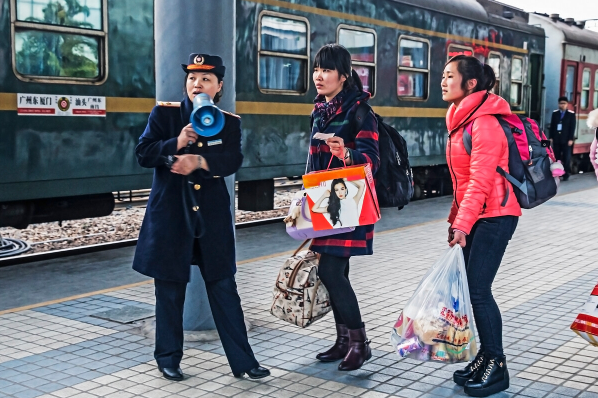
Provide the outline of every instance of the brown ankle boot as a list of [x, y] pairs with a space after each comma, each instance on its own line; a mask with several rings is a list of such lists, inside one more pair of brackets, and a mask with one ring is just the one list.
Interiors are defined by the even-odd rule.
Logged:
[[349, 331], [344, 324], [336, 324], [337, 338], [335, 344], [328, 350], [322, 353], [317, 354], [316, 358], [323, 362], [331, 362], [342, 359], [346, 356], [349, 348]]
[[370, 346], [369, 348], [370, 341], [367, 339], [365, 331], [365, 324], [361, 329], [349, 330], [349, 349], [347, 354], [337, 368], [342, 371], [347, 371], [359, 369], [365, 361], [369, 360], [372, 356]]

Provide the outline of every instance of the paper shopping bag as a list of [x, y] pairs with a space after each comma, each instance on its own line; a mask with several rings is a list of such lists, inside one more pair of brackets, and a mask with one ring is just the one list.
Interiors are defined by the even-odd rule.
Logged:
[[375, 187], [370, 165], [366, 164], [309, 173], [303, 176], [304, 185], [307, 195], [307, 202], [311, 216], [314, 230], [327, 230], [373, 224], [379, 220], [381, 216], [376, 194]]
[[598, 346], [598, 283], [592, 292], [590, 297], [573, 323], [570, 328], [581, 337], [594, 346]]

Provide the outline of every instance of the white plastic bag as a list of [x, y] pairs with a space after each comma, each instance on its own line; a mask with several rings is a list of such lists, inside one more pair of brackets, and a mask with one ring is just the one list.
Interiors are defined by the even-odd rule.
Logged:
[[477, 353], [477, 349], [473, 324], [473, 316], [462, 249], [458, 244], [447, 250], [436, 262], [422, 279], [411, 298], [406, 304], [391, 333], [391, 344], [399, 356], [426, 361], [439, 361], [450, 363], [471, 361]]

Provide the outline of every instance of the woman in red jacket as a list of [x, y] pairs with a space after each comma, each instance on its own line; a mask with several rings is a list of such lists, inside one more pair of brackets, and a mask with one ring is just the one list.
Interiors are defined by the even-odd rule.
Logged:
[[[443, 100], [451, 103], [446, 118], [449, 135], [446, 153], [447, 161], [453, 182], [454, 198], [448, 221], [450, 225], [448, 241], [451, 247], [458, 244], [463, 248], [472, 306], [481, 344], [479, 352], [474, 361], [465, 368], [454, 373], [454, 381], [459, 385], [464, 385], [466, 393], [471, 396], [484, 397], [509, 388], [509, 378], [502, 343], [502, 318], [498, 307], [492, 295], [492, 285], [509, 241], [515, 231], [521, 210], [510, 185], [496, 170], [498, 165], [508, 172], [508, 160], [509, 156], [506, 136], [494, 115], [511, 115], [509, 104], [502, 98], [490, 92], [496, 82], [496, 77], [491, 67], [470, 56], [458, 55], [448, 61], [443, 72], [442, 89]], [[467, 154], [463, 141], [463, 133], [465, 126], [471, 134], [472, 140], [471, 156]]]

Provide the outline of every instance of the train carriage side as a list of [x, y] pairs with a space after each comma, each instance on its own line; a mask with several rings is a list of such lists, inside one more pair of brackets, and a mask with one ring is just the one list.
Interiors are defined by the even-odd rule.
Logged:
[[25, 226], [29, 223], [101, 215], [110, 212], [114, 204], [111, 191], [147, 188], [151, 185], [151, 171], [142, 170], [135, 161], [134, 148], [155, 100], [153, 29], [153, 0], [0, 0], [0, 62], [4, 67], [0, 68], [0, 169], [7, 171], [0, 174], [0, 226]]
[[[403, 134], [408, 143], [411, 163], [416, 167], [416, 195], [423, 196], [423, 191], [447, 193], [451, 190], [450, 177], [444, 168], [446, 137], [445, 117], [447, 105], [442, 100], [439, 87], [446, 58], [459, 53], [472, 54], [495, 67], [501, 80], [496, 90], [511, 102], [514, 112], [531, 112], [532, 97], [541, 97], [541, 74], [544, 50], [544, 31], [528, 25], [526, 13], [518, 11], [509, 19], [486, 10], [484, 5], [472, 0], [458, 0], [451, 2], [424, 0], [416, 2], [383, 0], [364, 2], [344, 0], [311, 1], [237, 0], [237, 62], [236, 111], [243, 116], [243, 144], [245, 161], [237, 176], [239, 183], [239, 206], [248, 210], [265, 210], [273, 206], [264, 192], [271, 187], [273, 177], [302, 175], [304, 171], [307, 153], [309, 118], [316, 92], [311, 81], [311, 63], [316, 51], [326, 43], [337, 42], [346, 46], [352, 54], [355, 67], [368, 91], [372, 93], [371, 103], [376, 111]], [[536, 63], [536, 73], [528, 73], [528, 64]]]
[[549, 15], [543, 14], [531, 14], [533, 22], [542, 25], [547, 33], [547, 41], [552, 51], [546, 56], [551, 58], [547, 63], [546, 74], [546, 100], [547, 104], [545, 114], [546, 121], [549, 125], [552, 112], [557, 108], [557, 101], [560, 96], [567, 96], [571, 103], [570, 110], [574, 111], [577, 119], [576, 130], [576, 138], [574, 143], [571, 169], [573, 173], [593, 170], [588, 157], [590, 146], [594, 136], [593, 131], [587, 127], [586, 122], [589, 112], [594, 109], [598, 108], [598, 32], [585, 29], [585, 24], [582, 20], [577, 22], [572, 19], [562, 19], [556, 14]]

